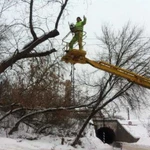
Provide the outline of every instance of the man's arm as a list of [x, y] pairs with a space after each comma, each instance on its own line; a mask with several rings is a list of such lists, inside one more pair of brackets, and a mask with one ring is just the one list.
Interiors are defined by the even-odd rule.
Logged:
[[83, 18], [82, 24], [85, 25], [87, 21], [87, 19], [84, 15]]

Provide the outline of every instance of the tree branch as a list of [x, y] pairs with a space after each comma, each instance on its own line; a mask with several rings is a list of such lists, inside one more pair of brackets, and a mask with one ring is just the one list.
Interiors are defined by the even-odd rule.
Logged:
[[56, 21], [55, 25], [55, 29], [59, 28], [58, 27], [58, 25], [61, 15], [62, 15], [65, 8], [67, 4], [68, 0], [65, 0], [65, 2], [66, 3], [62, 4], [61, 9]]
[[23, 117], [19, 119], [15, 125], [9, 132], [9, 134], [11, 134], [15, 131], [17, 131], [18, 127], [21, 122], [27, 118], [32, 116], [35, 115], [44, 113], [57, 111], [66, 110], [76, 110], [78, 108], [86, 108], [92, 103], [85, 105], [74, 106], [66, 107], [52, 108], [50, 108], [42, 110], [37, 110], [39, 111], [32, 112], [28, 114], [23, 116]]
[[21, 58], [26, 58], [37, 57], [41, 57], [46, 56], [53, 53], [54, 52], [58, 51], [57, 50], [53, 48], [52, 50], [51, 48], [51, 50], [39, 53], [30, 53], [26, 55], [23, 57]]
[[35, 41], [37, 38], [37, 36], [33, 28], [33, 22], [32, 24], [33, 16], [33, 0], [31, 0], [30, 5], [30, 13], [29, 20], [30, 30], [32, 35]]
[[9, 66], [11, 66], [17, 61], [23, 58], [29, 53], [38, 45], [45, 41], [49, 38], [52, 38], [60, 34], [59, 33], [56, 29], [54, 30], [53, 30], [49, 32], [48, 33], [43, 35], [34, 41], [32, 41], [24, 47], [22, 51], [20, 52], [18, 52], [8, 59], [4, 61], [1, 63], [0, 64], [0, 74], [6, 70]]
[[[37, 46], [44, 42], [45, 41], [50, 38], [53, 38], [59, 35], [58, 29], [57, 31], [59, 21], [62, 15], [64, 10], [67, 5], [67, 2], [70, 0], [65, 0], [64, 4], [62, 1], [62, 5], [59, 13], [55, 24], [55, 28], [49, 32], [48, 33], [44, 33], [42, 36], [38, 37], [37, 36], [35, 32], [34, 33], [33, 23], [32, 25], [33, 18], [32, 20], [33, 13], [32, 15], [33, 11], [33, 0], [31, 0], [30, 3], [30, 13], [29, 17], [30, 31], [34, 39], [29, 43], [23, 47], [23, 49], [18, 51], [17, 53], [14, 53], [14, 55], [5, 60], [1, 62], [0, 63], [0, 74], [5, 71], [8, 67], [12, 66], [15, 62], [23, 58], [25, 58], [29, 56], [28, 54]], [[41, 54], [41, 55], [45, 55], [43, 54], [45, 53]], [[47, 53], [48, 55], [48, 52]], [[45, 54], [46, 56], [46, 53]]]

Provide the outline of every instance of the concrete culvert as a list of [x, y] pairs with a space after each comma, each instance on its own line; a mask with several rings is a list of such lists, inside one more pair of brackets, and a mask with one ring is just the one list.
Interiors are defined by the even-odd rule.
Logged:
[[103, 127], [101, 128], [96, 131], [96, 135], [103, 143], [112, 144], [115, 140], [115, 135], [114, 131], [110, 128], [106, 127]]

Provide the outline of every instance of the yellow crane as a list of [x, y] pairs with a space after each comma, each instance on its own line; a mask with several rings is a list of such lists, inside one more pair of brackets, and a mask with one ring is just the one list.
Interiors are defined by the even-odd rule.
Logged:
[[130, 81], [131, 82], [135, 83], [142, 86], [150, 89], [150, 79], [143, 76], [139, 75], [135, 73], [119, 67], [113, 65], [106, 62], [101, 61], [97, 61], [91, 60], [85, 57], [86, 53], [86, 51], [82, 50], [74, 49], [72, 50], [71, 50], [62, 57], [62, 61], [65, 61], [66, 63], [77, 64], [75, 63], [85, 64], [89, 64], [94, 67], [105, 71], [116, 75], [124, 78]]

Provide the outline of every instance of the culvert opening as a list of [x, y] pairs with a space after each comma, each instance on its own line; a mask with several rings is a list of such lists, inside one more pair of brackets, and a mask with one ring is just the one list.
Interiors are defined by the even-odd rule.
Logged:
[[107, 127], [103, 127], [101, 128], [96, 131], [96, 135], [103, 143], [112, 144], [115, 140], [115, 134], [113, 130], [111, 128]]

